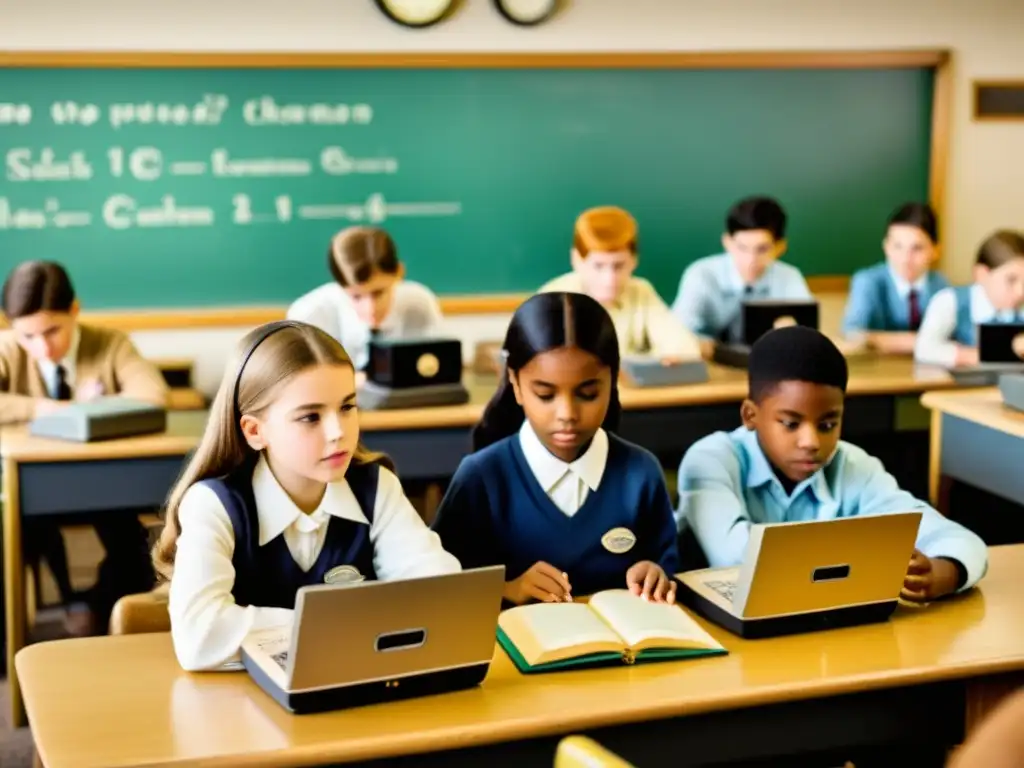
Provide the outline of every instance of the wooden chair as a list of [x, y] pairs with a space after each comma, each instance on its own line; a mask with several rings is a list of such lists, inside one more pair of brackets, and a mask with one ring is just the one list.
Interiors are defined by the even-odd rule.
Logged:
[[109, 632], [113, 635], [170, 632], [170, 622], [168, 608], [168, 584], [162, 584], [150, 592], [128, 595], [121, 598], [115, 603], [110, 619]]
[[557, 747], [554, 764], [554, 768], [636, 768], [632, 765], [588, 737], [576, 735], [563, 738]]

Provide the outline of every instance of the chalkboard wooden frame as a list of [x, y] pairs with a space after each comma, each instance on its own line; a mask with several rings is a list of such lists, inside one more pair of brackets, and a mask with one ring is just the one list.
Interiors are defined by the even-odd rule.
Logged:
[[[248, 52], [61, 51], [0, 51], [0, 68], [268, 68], [295, 69], [318, 68], [486, 68], [501, 69], [552, 68], [575, 69], [601, 68], [758, 69], [833, 69], [930, 68], [935, 70], [932, 111], [932, 138], [929, 160], [929, 199], [943, 221], [952, 95], [951, 52], [946, 49], [910, 49], [902, 50], [820, 51], [654, 52], [526, 52], [492, 53], [416, 52], [410, 53]], [[82, 313], [87, 322], [128, 331], [251, 326], [279, 319], [284, 316], [284, 306], [258, 307], [252, 307]], [[443, 313], [447, 315], [486, 314], [512, 312], [525, 297], [519, 293], [478, 296], [440, 296]], [[830, 276], [809, 279], [813, 292], [845, 291], [849, 281], [845, 276]]]

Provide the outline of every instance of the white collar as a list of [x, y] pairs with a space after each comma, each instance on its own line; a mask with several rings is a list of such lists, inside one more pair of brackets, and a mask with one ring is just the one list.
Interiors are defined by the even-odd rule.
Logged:
[[[743, 296], [747, 287], [748, 287], [737, 268], [734, 259], [730, 253], [726, 252], [723, 256], [727, 262], [726, 273], [726, 278], [730, 288], [734, 290], [736, 294]], [[760, 289], [767, 286], [771, 279], [771, 276], [776, 260], [773, 260], [765, 269], [761, 275], [754, 283], [750, 284], [751, 293], [756, 295], [762, 292]]]
[[572, 463], [567, 463], [551, 454], [541, 442], [528, 421], [524, 420], [519, 436], [521, 446], [530, 469], [546, 494], [570, 471], [582, 479], [591, 491], [596, 491], [600, 484], [606, 466], [609, 449], [609, 441], [606, 433], [602, 428], [596, 432], [587, 450]]
[[920, 295], [925, 291], [927, 284], [928, 273], [926, 272], [915, 281], [911, 283], [887, 266], [889, 275], [895, 286], [897, 293], [902, 300], [908, 298], [911, 290], [915, 290]]
[[72, 332], [71, 342], [67, 351], [63, 358], [59, 361], [53, 361], [45, 358], [37, 361], [37, 363], [44, 375], [50, 376], [54, 373], [58, 365], [62, 366], [68, 374], [68, 378], [72, 378], [71, 374], [74, 370], [80, 344], [80, 328], [76, 322]]
[[294, 524], [301, 531], [314, 531], [327, 521], [328, 515], [365, 524], [369, 523], [348, 483], [345, 479], [328, 484], [323, 497], [316, 511], [308, 515], [298, 508], [274, 476], [265, 458], [262, 454], [251, 477], [259, 528], [259, 545], [263, 546]]

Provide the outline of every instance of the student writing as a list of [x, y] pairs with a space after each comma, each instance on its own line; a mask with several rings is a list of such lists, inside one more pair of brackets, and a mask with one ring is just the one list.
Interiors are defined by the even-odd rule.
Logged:
[[170, 580], [169, 601], [173, 643], [180, 665], [187, 670], [210, 669], [236, 664], [238, 649], [249, 631], [291, 624], [297, 590], [306, 585], [368, 579], [393, 579], [456, 572], [460, 566], [422, 521], [406, 497], [387, 457], [369, 452], [360, 444], [353, 363], [337, 341], [317, 328], [290, 320], [259, 327], [245, 337], [218, 390], [202, 440], [167, 502], [166, 523], [153, 554], [158, 573]]
[[539, 293], [516, 309], [504, 342], [505, 369], [500, 385], [473, 434], [474, 453], [463, 459], [438, 510], [434, 525], [445, 547], [467, 567], [504, 564], [508, 581], [503, 595], [508, 602], [561, 601], [607, 589], [626, 587], [648, 599], [674, 601], [678, 556], [672, 510], [660, 466], [650, 453], [613, 435], [620, 412], [617, 384], [619, 350], [612, 319], [596, 301], [580, 293]]
[[1024, 233], [1002, 229], [989, 237], [981, 245], [976, 260], [973, 285], [952, 287], [940, 291], [929, 304], [919, 331], [914, 351], [915, 359], [921, 362], [949, 367], [974, 365], [979, 362], [977, 343], [977, 324], [1024, 322]]
[[[2, 298], [3, 310], [12, 328], [0, 333], [0, 422], [23, 422], [64, 408], [74, 401], [89, 401], [101, 396], [119, 395], [164, 406], [169, 390], [157, 367], [141, 356], [127, 336], [121, 332], [79, 322], [80, 305], [70, 278], [61, 264], [45, 261], [27, 261], [15, 267], [4, 282]], [[106, 551], [94, 587], [82, 596], [74, 594], [69, 580], [63, 542], [58, 528], [27, 521], [26, 543], [48, 559], [63, 602], [71, 603], [67, 628], [75, 635], [105, 632], [114, 603], [125, 594], [150, 590], [154, 576], [147, 554], [146, 532], [135, 516], [123, 513], [102, 515], [94, 527]]]
[[332, 240], [328, 250], [327, 262], [333, 281], [317, 288], [296, 300], [288, 309], [287, 317], [317, 326], [338, 340], [348, 353], [360, 372], [367, 366], [369, 341], [372, 337], [393, 338], [428, 337], [437, 335], [443, 320], [437, 297], [425, 286], [405, 279], [405, 267], [398, 257], [397, 248], [389, 235], [380, 228], [357, 226], [340, 231]]
[[752, 524], [835, 519], [839, 517], [917, 511], [923, 514], [914, 555], [908, 565], [902, 596], [912, 601], [927, 601], [973, 586], [987, 570], [987, 549], [981, 538], [902, 490], [878, 460], [858, 447], [840, 440], [848, 373], [845, 358], [830, 340], [813, 329], [796, 326], [770, 331], [753, 345], [749, 365], [749, 394], [740, 407], [743, 426], [731, 432], [718, 432], [697, 442], [686, 452], [679, 470], [680, 501], [678, 522], [691, 527], [711, 566], [737, 566], [742, 560]]
[[742, 302], [749, 299], [808, 300], [812, 296], [804, 278], [797, 267], [778, 261], [787, 249], [786, 235], [787, 217], [781, 205], [773, 199], [765, 197], [751, 197], [738, 202], [727, 212], [722, 244], [726, 253], [698, 259], [684, 271], [672, 310], [680, 322], [705, 341], [705, 351], [716, 342], [739, 343], [742, 332]]
[[651, 355], [667, 362], [700, 359], [700, 348], [696, 338], [679, 323], [649, 281], [633, 275], [638, 263], [638, 238], [636, 221], [628, 212], [618, 207], [607, 206], [589, 209], [579, 216], [575, 225], [571, 256], [572, 272], [551, 280], [540, 291], [585, 293], [601, 304], [611, 316], [616, 330], [622, 355]]
[[884, 262], [856, 272], [851, 279], [850, 292], [843, 323], [844, 334], [849, 337], [862, 336], [868, 345], [885, 354], [912, 354], [924, 313], [932, 298], [949, 284], [946, 278], [932, 268], [938, 257], [938, 232], [937, 217], [929, 204], [907, 203], [898, 208], [889, 218], [883, 244]]

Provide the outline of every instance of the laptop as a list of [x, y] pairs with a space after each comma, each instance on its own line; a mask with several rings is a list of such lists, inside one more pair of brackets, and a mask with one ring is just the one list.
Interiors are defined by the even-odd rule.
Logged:
[[761, 336], [773, 329], [793, 325], [800, 325], [819, 329], [819, 303], [814, 300], [791, 301], [787, 300], [753, 299], [742, 302], [741, 308], [741, 341], [737, 343], [720, 343], [716, 345], [713, 359], [720, 364], [743, 368], [747, 367], [750, 348]]
[[957, 383], [975, 385], [996, 385], [1001, 374], [1010, 373], [1024, 373], [1024, 323], [987, 323], [977, 325], [979, 361], [977, 365], [955, 367], [949, 371]]
[[885, 621], [895, 610], [915, 544], [922, 515], [920, 511], [816, 521], [753, 525], [742, 565], [731, 568], [710, 568], [687, 572], [680, 576], [680, 600], [707, 619], [744, 638], [759, 638]]
[[357, 393], [357, 401], [360, 408], [366, 410], [400, 409], [464, 404], [470, 400], [468, 389], [462, 384], [463, 362], [461, 341], [457, 339], [437, 338], [375, 338], [370, 341], [366, 380]]
[[707, 382], [709, 378], [707, 364], [702, 360], [682, 361], [666, 365], [659, 359], [649, 356], [634, 355], [623, 357], [621, 361], [622, 369], [634, 387], [662, 387], [687, 385]]
[[287, 711], [297, 714], [334, 710], [473, 687], [484, 680], [493, 656], [505, 577], [504, 565], [416, 579], [311, 585], [298, 590], [293, 627], [252, 633], [241, 646], [241, 662], [256, 683]]

